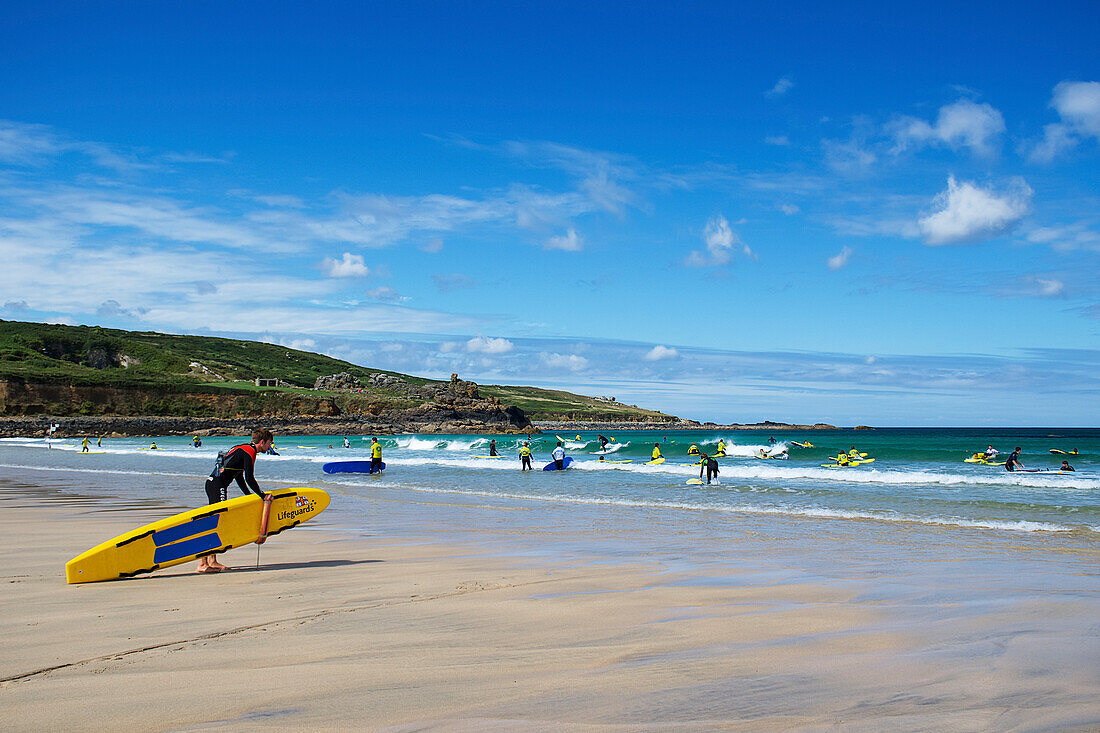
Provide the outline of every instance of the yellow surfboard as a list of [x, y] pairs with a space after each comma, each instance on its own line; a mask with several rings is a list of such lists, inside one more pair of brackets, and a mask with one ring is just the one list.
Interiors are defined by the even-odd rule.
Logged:
[[[99, 544], [69, 561], [66, 566], [66, 579], [69, 584], [126, 578], [183, 563], [255, 542], [259, 538], [263, 511], [263, 500], [254, 493], [182, 513], [141, 527]], [[267, 537], [289, 529], [320, 514], [329, 504], [330, 496], [319, 488], [297, 487], [273, 491]]]
[[648, 462], [644, 465], [660, 465], [664, 463], [666, 459], [663, 457], [659, 457]]

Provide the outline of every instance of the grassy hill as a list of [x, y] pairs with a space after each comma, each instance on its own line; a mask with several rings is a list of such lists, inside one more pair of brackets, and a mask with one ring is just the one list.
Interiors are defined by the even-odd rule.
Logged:
[[[436, 380], [358, 365], [330, 357], [273, 344], [232, 339], [0, 320], [0, 382], [63, 386], [80, 393], [80, 397], [67, 396], [60, 390], [39, 390], [35, 405], [21, 404], [10, 394], [6, 404], [0, 404], [0, 412], [8, 414], [114, 414], [203, 415], [217, 413], [221, 402], [221, 412], [309, 412], [332, 410], [354, 413], [373, 412], [387, 408], [410, 408], [423, 401], [399, 390], [366, 386], [372, 373], [393, 375], [415, 386], [440, 383]], [[533, 420], [564, 419], [671, 419], [659, 413], [567, 392], [531, 387], [480, 385], [481, 394], [521, 408]], [[355, 376], [365, 385], [362, 393], [336, 392], [312, 389], [317, 378], [342, 372]], [[281, 380], [280, 387], [256, 387], [256, 378]], [[110, 398], [101, 396], [106, 389], [111, 392]]]

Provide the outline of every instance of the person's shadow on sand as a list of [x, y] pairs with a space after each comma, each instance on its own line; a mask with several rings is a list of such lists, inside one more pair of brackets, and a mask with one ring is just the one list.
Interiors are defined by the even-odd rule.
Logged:
[[[324, 560], [263, 564], [259, 566], [245, 564], [231, 567], [231, 569], [214, 575], [237, 574], [302, 569], [316, 569], [340, 567], [385, 562], [381, 560], [357, 560], [335, 559], [333, 560]], [[151, 574], [144, 574], [123, 580], [133, 581], [162, 578], [175, 578], [198, 574], [191, 570], [181, 572], [174, 568], [175, 572], [155, 572]]]

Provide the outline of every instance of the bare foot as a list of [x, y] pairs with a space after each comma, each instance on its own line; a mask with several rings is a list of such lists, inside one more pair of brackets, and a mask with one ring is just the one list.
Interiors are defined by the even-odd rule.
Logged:
[[210, 563], [209, 567], [215, 569], [220, 572], [220, 571], [232, 569], [230, 567], [223, 564], [216, 562], [212, 562], [214, 563]]
[[221, 568], [214, 567], [210, 566], [202, 567], [196, 569], [196, 573], [204, 574], [217, 573], [221, 572]]

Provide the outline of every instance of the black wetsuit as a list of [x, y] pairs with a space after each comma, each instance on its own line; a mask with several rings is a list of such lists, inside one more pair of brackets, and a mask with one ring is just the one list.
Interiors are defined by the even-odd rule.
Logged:
[[260, 489], [254, 477], [254, 467], [256, 452], [255, 445], [250, 443], [236, 446], [232, 448], [226, 453], [225, 457], [210, 475], [206, 482], [205, 488], [210, 504], [226, 501], [226, 489], [229, 484], [236, 481], [243, 494], [254, 493], [262, 498], [266, 495]]
[[495, 438], [490, 443], [489, 455], [494, 457], [498, 455], [496, 448]]
[[599, 434], [598, 439], [600, 446], [600, 450], [605, 450], [609, 440], [605, 437]]
[[1008, 458], [1005, 464], [1005, 470], [1011, 472], [1015, 471], [1018, 464], [1019, 451], [1013, 451]]
[[710, 485], [712, 478], [717, 478], [719, 471], [718, 463], [713, 457], [708, 457], [701, 468], [700, 476], [701, 478], [705, 469], [706, 475], [706, 483]]

